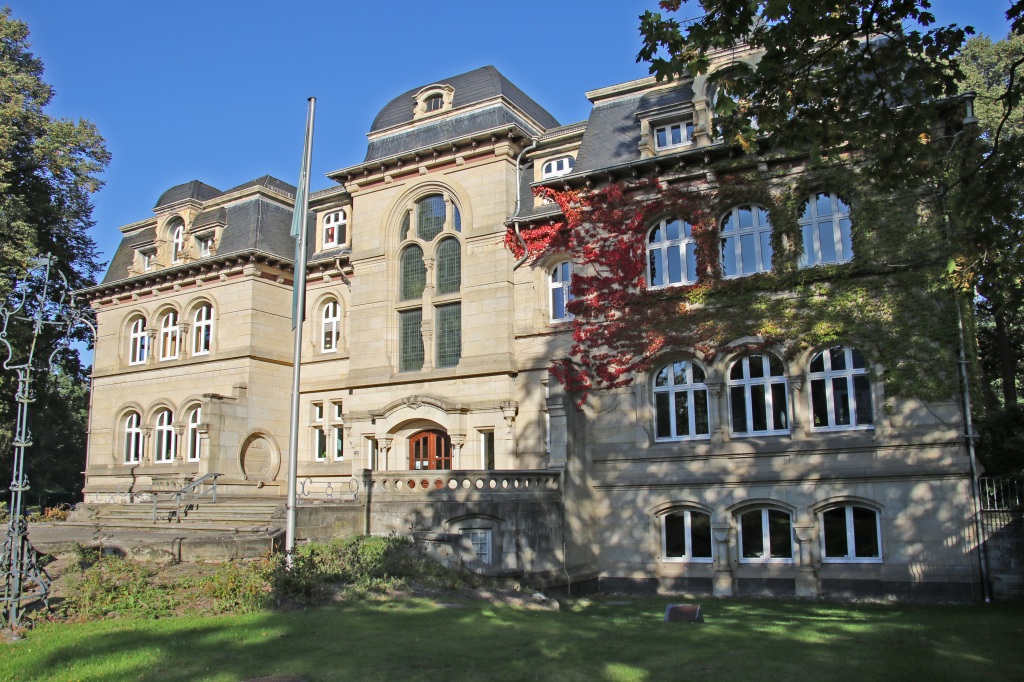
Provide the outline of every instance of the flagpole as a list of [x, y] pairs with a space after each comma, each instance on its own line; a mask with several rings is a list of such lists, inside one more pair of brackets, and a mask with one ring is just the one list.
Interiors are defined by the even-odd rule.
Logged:
[[291, 567], [296, 539], [297, 469], [300, 401], [300, 365], [302, 345], [302, 323], [304, 318], [306, 279], [306, 243], [309, 181], [315, 107], [315, 97], [309, 97], [305, 142], [300, 177], [295, 199], [292, 230], [296, 238], [295, 260], [293, 274], [293, 319], [294, 341], [288, 467], [287, 523], [286, 528], [286, 563]]

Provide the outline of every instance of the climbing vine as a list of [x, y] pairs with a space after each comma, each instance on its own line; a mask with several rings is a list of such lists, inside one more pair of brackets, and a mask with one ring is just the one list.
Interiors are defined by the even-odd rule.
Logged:
[[[956, 386], [956, 310], [954, 290], [945, 277], [946, 245], [939, 220], [917, 196], [874, 196], [852, 166], [822, 162], [799, 169], [785, 168], [775, 173], [722, 170], [716, 182], [652, 179], [613, 184], [591, 191], [536, 190], [560, 205], [565, 220], [520, 230], [531, 260], [555, 252], [568, 252], [576, 263], [572, 286], [575, 299], [567, 305], [574, 317], [570, 357], [553, 363], [552, 373], [583, 404], [590, 389], [622, 387], [668, 353], [696, 353], [709, 361], [742, 338], [750, 341], [738, 350], [782, 346], [790, 358], [808, 347], [849, 342], [886, 367], [882, 377], [888, 394], [935, 400], [950, 398]], [[851, 208], [854, 262], [799, 268], [803, 247], [799, 219], [807, 198], [817, 192], [836, 192]], [[756, 204], [766, 209], [772, 226], [772, 272], [726, 279], [721, 271], [719, 220], [732, 206]], [[696, 284], [649, 289], [646, 280], [646, 234], [656, 221], [670, 215], [691, 223], [697, 263]], [[510, 227], [505, 242], [517, 257], [523, 257], [522, 245]]]

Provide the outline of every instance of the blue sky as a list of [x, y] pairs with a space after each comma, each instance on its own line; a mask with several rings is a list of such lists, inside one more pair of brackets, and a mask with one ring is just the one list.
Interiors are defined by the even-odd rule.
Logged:
[[[583, 91], [646, 76], [646, 66], [634, 61], [639, 48], [638, 17], [645, 9], [656, 9], [657, 1], [583, 2], [521, 0], [515, 3], [449, 2], [331, 2], [195, 1], [9, 0], [13, 16], [29, 23], [33, 51], [46, 64], [45, 78], [58, 92], [47, 113], [55, 116], [91, 119], [106, 139], [114, 160], [103, 178], [107, 185], [95, 196], [95, 238], [106, 261], [114, 254], [120, 235], [116, 227], [148, 217], [161, 191], [196, 178], [223, 190], [267, 173], [295, 184], [300, 160], [306, 96], [318, 97], [312, 189], [330, 186], [323, 173], [362, 161], [366, 146], [365, 134], [382, 105], [409, 89], [491, 63], [564, 124], [587, 118], [590, 108]], [[1005, 36], [1007, 0], [980, 0], [970, 3], [941, 0], [933, 6], [938, 22], [968, 24], [997, 38]]]

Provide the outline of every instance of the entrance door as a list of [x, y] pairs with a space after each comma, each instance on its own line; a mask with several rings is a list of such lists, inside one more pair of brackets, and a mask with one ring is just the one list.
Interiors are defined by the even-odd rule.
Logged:
[[449, 435], [437, 430], [431, 430], [418, 433], [410, 439], [410, 470], [448, 470], [452, 469], [451, 443]]

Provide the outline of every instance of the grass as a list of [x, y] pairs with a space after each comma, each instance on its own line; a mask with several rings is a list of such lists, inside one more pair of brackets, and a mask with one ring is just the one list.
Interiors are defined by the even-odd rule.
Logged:
[[1019, 604], [980, 606], [848, 604], [801, 601], [701, 599], [707, 624], [663, 624], [662, 619], [669, 598], [633, 599], [629, 605], [605, 605], [605, 601], [631, 597], [600, 597], [568, 604], [559, 612], [537, 611], [466, 601], [463, 608], [442, 608], [422, 599], [364, 600], [294, 611], [228, 616], [105, 620], [82, 623], [45, 623], [30, 632], [26, 640], [0, 645], [0, 680], [67, 681], [204, 680], [223, 682], [263, 678], [317, 682], [332, 680], [557, 680], [561, 681], [736, 680], [1006, 680], [1024, 679], [1024, 615]]

